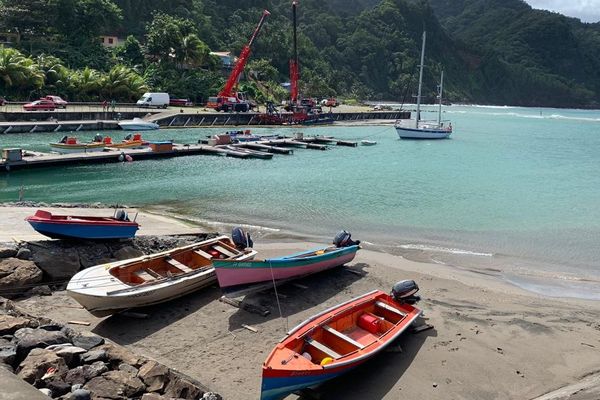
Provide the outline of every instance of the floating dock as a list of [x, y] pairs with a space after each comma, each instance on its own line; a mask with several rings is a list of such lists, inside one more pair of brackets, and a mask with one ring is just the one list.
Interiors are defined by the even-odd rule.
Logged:
[[27, 151], [22, 159], [18, 161], [12, 161], [4, 160], [0, 161], [0, 169], [9, 172], [14, 170], [62, 166], [123, 162], [123, 155], [128, 155], [135, 161], [197, 155], [212, 155], [233, 157], [245, 159], [257, 158], [262, 159], [270, 159], [276, 154], [290, 155], [294, 153], [291, 147], [320, 150], [325, 150], [329, 147], [325, 144], [357, 147], [355, 142], [342, 141], [329, 137], [306, 137], [301, 139], [286, 138], [261, 141], [212, 146], [201, 144], [174, 144], [171, 151], [153, 151], [149, 148], [143, 149], [122, 149], [106, 148], [105, 151], [81, 153], [59, 154], [35, 152]]

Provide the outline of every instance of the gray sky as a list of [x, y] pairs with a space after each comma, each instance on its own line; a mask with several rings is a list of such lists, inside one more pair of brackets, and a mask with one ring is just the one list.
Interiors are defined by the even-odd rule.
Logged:
[[534, 8], [551, 10], [568, 16], [580, 18], [583, 22], [596, 22], [600, 21], [600, 0], [524, 0]]

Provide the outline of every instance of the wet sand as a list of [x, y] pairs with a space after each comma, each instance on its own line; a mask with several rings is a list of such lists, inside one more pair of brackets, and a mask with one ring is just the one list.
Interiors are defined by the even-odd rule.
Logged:
[[[434, 325], [433, 329], [416, 334], [406, 333], [398, 340], [403, 352], [386, 352], [350, 373], [321, 387], [319, 391], [325, 399], [532, 399], [570, 384], [585, 381], [585, 377], [600, 370], [600, 302], [571, 299], [552, 299], [533, 294], [488, 276], [441, 265], [413, 262], [397, 256], [362, 249], [349, 267], [365, 274], [359, 275], [340, 268], [300, 280], [306, 289], [288, 283], [279, 289], [283, 318], [280, 317], [273, 291], [251, 296], [247, 300], [267, 308], [272, 312], [266, 317], [251, 314], [218, 301], [221, 294], [217, 286], [164, 304], [139, 310], [149, 315], [148, 319], [133, 319], [120, 316], [97, 320], [61, 291], [49, 297], [35, 297], [19, 302], [27, 311], [63, 322], [75, 320], [92, 322], [89, 329], [143, 355], [154, 358], [199, 380], [228, 399], [259, 399], [261, 366], [267, 355], [288, 329], [321, 310], [374, 289], [389, 290], [395, 281], [414, 278], [421, 288], [424, 322]], [[285, 254], [317, 246], [313, 243], [259, 243], [256, 247], [262, 257]], [[596, 399], [584, 391], [573, 397], [548, 397], [548, 399]], [[243, 328], [242, 323], [256, 327], [258, 334]], [[591, 379], [596, 390], [598, 379]]]

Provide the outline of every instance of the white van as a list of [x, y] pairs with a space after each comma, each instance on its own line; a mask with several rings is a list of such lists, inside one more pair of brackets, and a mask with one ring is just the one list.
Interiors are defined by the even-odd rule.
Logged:
[[140, 100], [136, 103], [138, 107], [148, 107], [167, 108], [169, 104], [170, 100], [168, 93], [145, 93]]

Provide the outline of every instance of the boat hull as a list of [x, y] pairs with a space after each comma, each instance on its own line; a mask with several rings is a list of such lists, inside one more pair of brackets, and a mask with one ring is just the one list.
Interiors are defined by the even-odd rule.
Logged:
[[[230, 239], [223, 237], [220, 237], [155, 254], [122, 261], [95, 266], [79, 272], [68, 282], [67, 293], [93, 315], [99, 317], [103, 317], [127, 309], [148, 306], [168, 301], [188, 294], [213, 284], [216, 280], [214, 269], [208, 260], [203, 266], [177, 274], [166, 274], [160, 279], [146, 281], [142, 283], [132, 284], [117, 278], [123, 270], [139, 264], [141, 271], [148, 271], [152, 266], [156, 267], [157, 261], [167, 259], [172, 260], [178, 254], [194, 252], [203, 246], [231, 244]], [[256, 251], [238, 252], [235, 256], [242, 260], [252, 259], [256, 255]], [[130, 270], [127, 274], [134, 275]]]
[[121, 149], [138, 149], [145, 148], [149, 146], [148, 142], [142, 141], [130, 141], [128, 142], [116, 143], [112, 144], [109, 146], [110, 148]]
[[[291, 330], [280, 342], [271, 353], [263, 365], [261, 392], [261, 400], [279, 400], [284, 398], [290, 393], [307, 388], [312, 388], [337, 377], [363, 364], [384, 350], [388, 345], [396, 340], [415, 320], [421, 314], [420, 310], [410, 305], [397, 303], [386, 293], [376, 290], [328, 309], [310, 318]], [[340, 329], [336, 324], [340, 321], [347, 324], [359, 315], [372, 307], [381, 307], [382, 313], [392, 313], [398, 321], [393, 324], [386, 320], [386, 325], [378, 337], [365, 331], [354, 339], [349, 337], [352, 333], [342, 333], [335, 328]], [[343, 354], [331, 355], [329, 362], [324, 363], [317, 360], [315, 364], [311, 358], [305, 359], [303, 352], [309, 351], [307, 347], [320, 340], [317, 348], [320, 352], [333, 350], [323, 344], [324, 338], [323, 333], [324, 327], [328, 328], [328, 333], [345, 343], [346, 349]], [[328, 353], [320, 353], [312, 353], [319, 358]], [[360, 338], [364, 333], [366, 341]]]
[[396, 130], [399, 138], [404, 139], [444, 139], [449, 138], [452, 132], [451, 130], [441, 129], [431, 129], [425, 128], [419, 129], [415, 129], [400, 127], [396, 126]]
[[[172, 282], [168, 285], [154, 287], [150, 287], [139, 290], [133, 290], [119, 294], [109, 295], [92, 295], [80, 289], [76, 290], [71, 290], [67, 287], [67, 293], [93, 315], [97, 317], [104, 317], [126, 309], [143, 307], [157, 304], [183, 296], [213, 284], [216, 280], [213, 267], [208, 270], [199, 273], [195, 276], [183, 278], [176, 282]], [[76, 277], [80, 280], [88, 280], [93, 281], [93, 274], [88, 277], [85, 273]]]
[[28, 218], [27, 220], [33, 228], [37, 232], [49, 237], [57, 239], [70, 239], [91, 240], [122, 239], [133, 238], [140, 226], [135, 223], [129, 223], [121, 225], [115, 224], [108, 224], [90, 223], [63, 221], [59, 222], [47, 221], [41, 221]]
[[58, 152], [62, 154], [79, 153], [96, 152], [100, 152], [104, 150], [105, 146], [103, 143], [97, 144], [83, 144], [71, 145], [59, 143], [51, 143], [50, 146], [52, 150]]
[[351, 246], [344, 248], [338, 249], [333, 252], [326, 253], [321, 256], [293, 259], [291, 257], [249, 262], [219, 262], [219, 260], [215, 260], [214, 264], [220, 287], [224, 289], [230, 288], [229, 292], [233, 292], [238, 288], [244, 287], [248, 285], [264, 282], [287, 280], [304, 276], [327, 270], [344, 264], [353, 260], [360, 246]]

